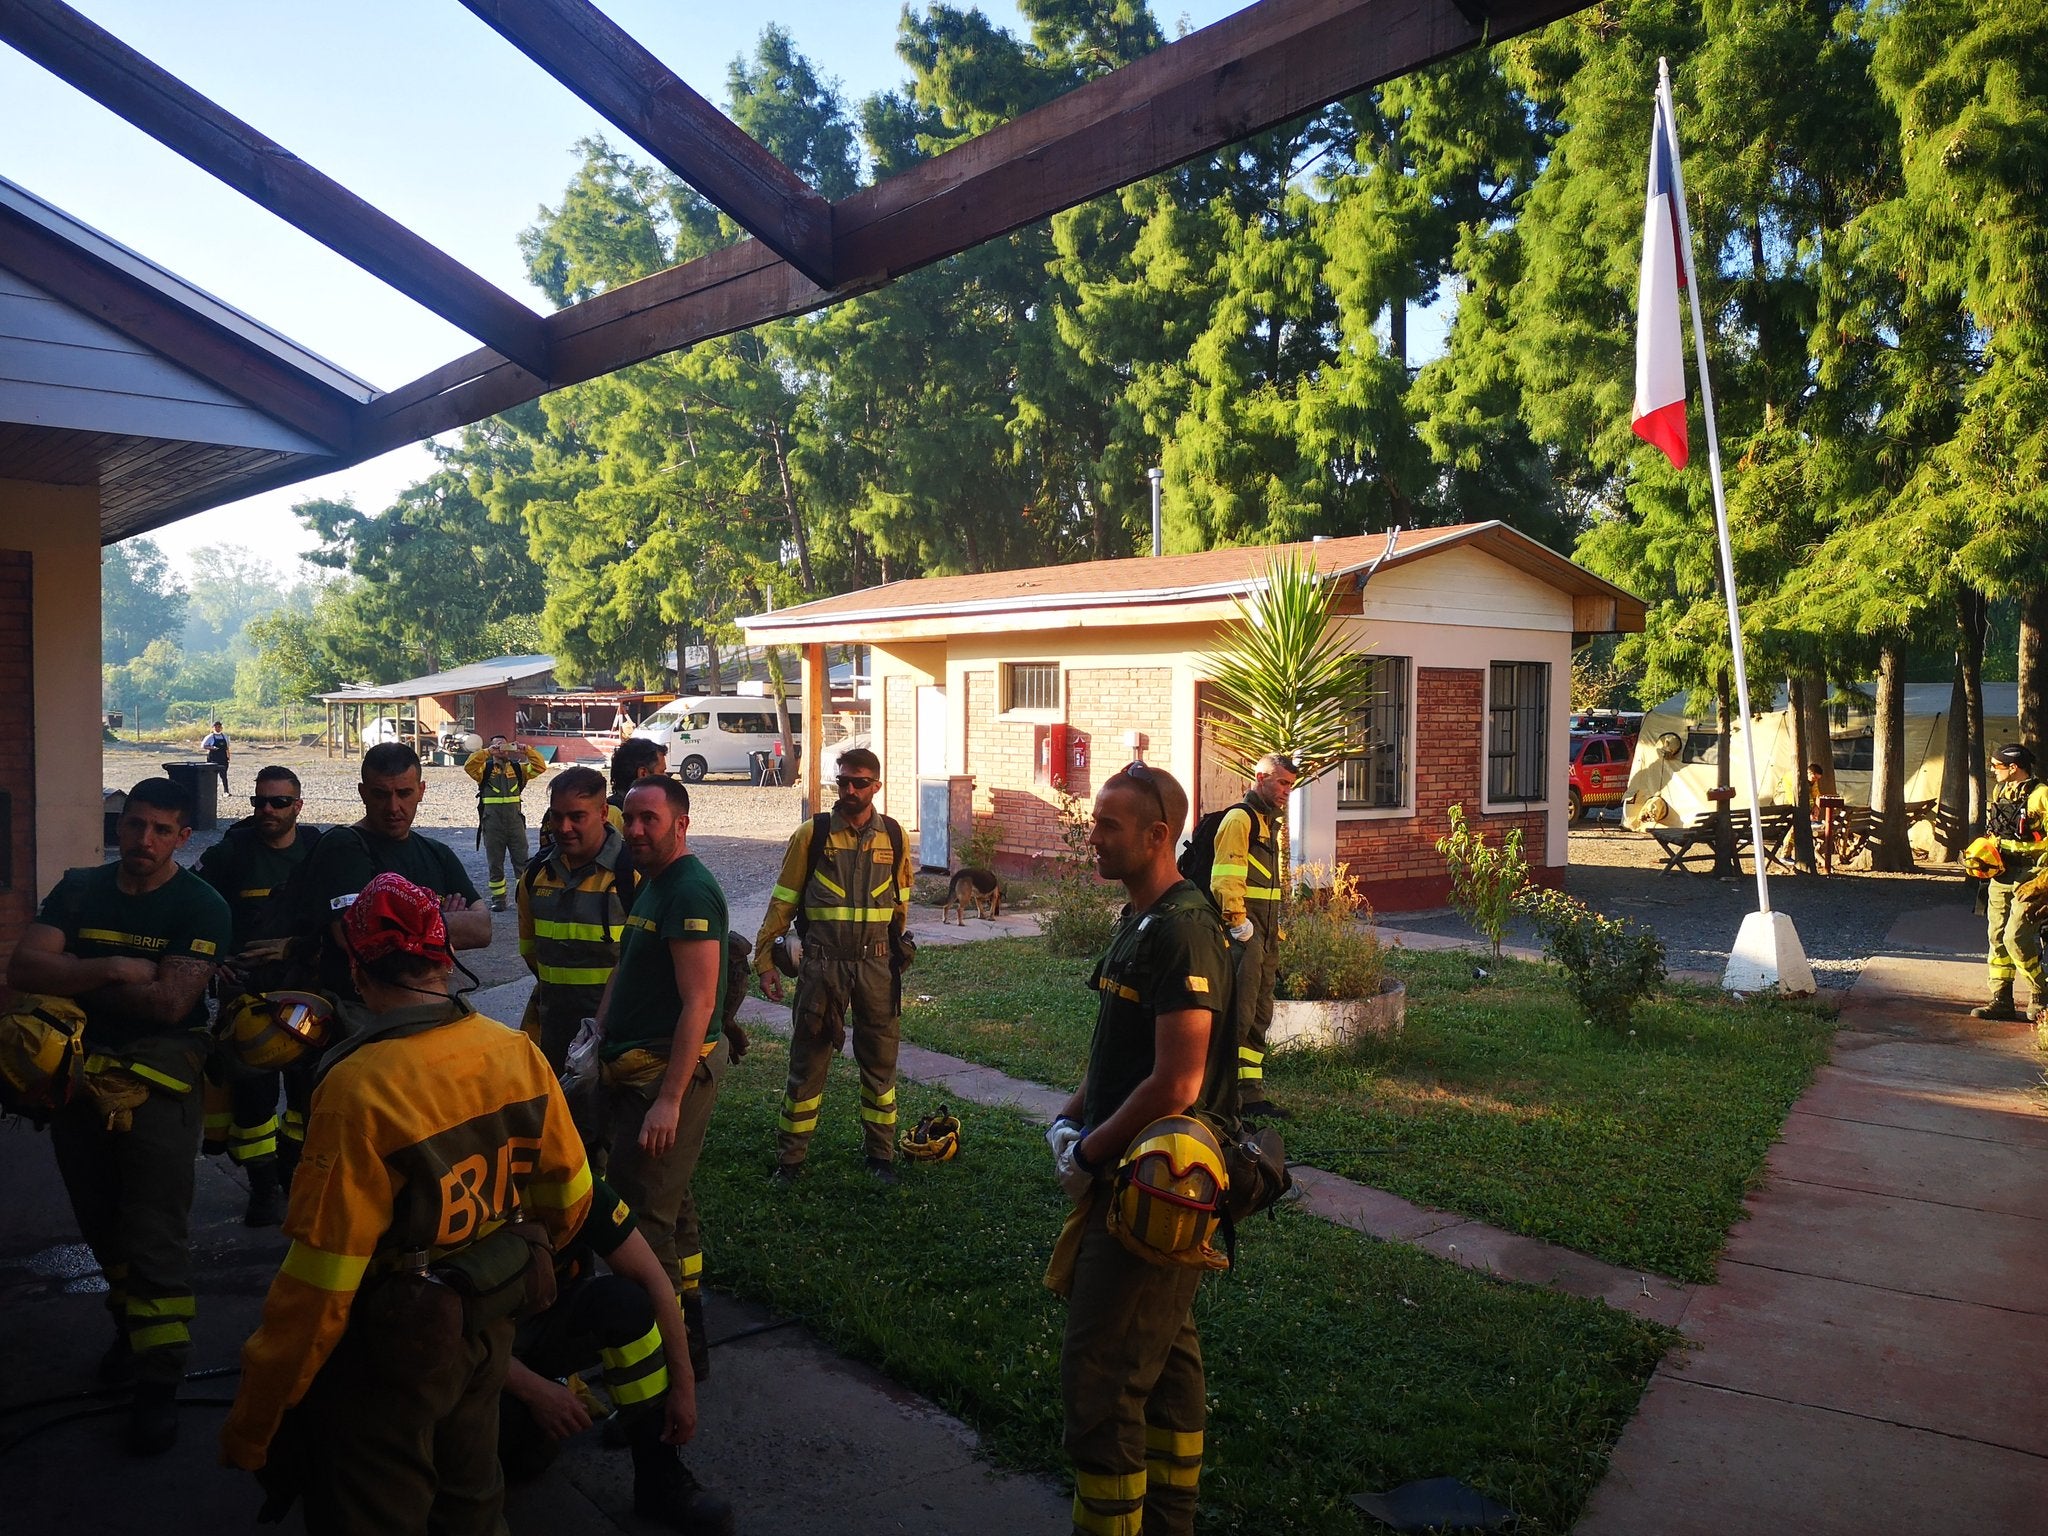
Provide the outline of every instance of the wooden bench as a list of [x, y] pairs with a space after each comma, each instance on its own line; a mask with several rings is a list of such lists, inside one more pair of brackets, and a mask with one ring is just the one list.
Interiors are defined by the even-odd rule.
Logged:
[[[1694, 858], [1704, 856], [1717, 862], [1720, 811], [1711, 809], [1699, 813], [1689, 822], [1677, 827], [1653, 827], [1648, 829], [1650, 836], [1659, 844], [1664, 856], [1661, 871], [1685, 870]], [[1749, 828], [1744, 817], [1738, 825], [1731, 825], [1737, 851], [1748, 840]]]

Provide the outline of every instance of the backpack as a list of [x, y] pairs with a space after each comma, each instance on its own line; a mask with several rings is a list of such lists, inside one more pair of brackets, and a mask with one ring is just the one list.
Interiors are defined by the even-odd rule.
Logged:
[[[804, 879], [798, 888], [798, 907], [793, 921], [799, 939], [807, 938], [809, 923], [802, 906], [803, 894], [820, 866], [831, 819], [830, 811], [813, 815], [808, 860]], [[892, 850], [891, 874], [900, 868], [905, 852], [904, 833], [899, 823], [892, 817], [881, 815], [879, 819], [890, 838]], [[899, 930], [899, 924], [892, 922], [892, 943]]]
[[1222, 820], [1229, 810], [1238, 808], [1234, 806], [1205, 813], [1197, 821], [1177, 860], [1177, 865], [1183, 877], [1191, 881], [1213, 902], [1211, 886], [1216, 836]]

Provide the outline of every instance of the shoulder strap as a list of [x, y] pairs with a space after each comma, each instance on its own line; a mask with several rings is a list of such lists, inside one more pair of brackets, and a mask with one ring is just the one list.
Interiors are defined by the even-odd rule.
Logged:
[[[905, 835], [899, 822], [894, 818], [885, 814], [881, 818], [892, 844], [892, 861], [890, 867], [891, 882], [893, 886], [898, 876], [905, 853]], [[900, 934], [907, 925], [907, 911], [892, 918], [892, 932]]]
[[811, 835], [808, 848], [805, 875], [796, 892], [797, 909], [793, 916], [793, 923], [800, 938], [807, 937], [809, 922], [805, 908], [805, 893], [821, 862], [831, 818], [829, 811], [814, 814], [810, 822]]

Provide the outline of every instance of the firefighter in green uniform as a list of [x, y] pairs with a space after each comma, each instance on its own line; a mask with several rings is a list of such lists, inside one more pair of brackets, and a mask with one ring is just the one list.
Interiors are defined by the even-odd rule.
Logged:
[[775, 1179], [786, 1183], [799, 1176], [817, 1125], [831, 1057], [844, 1039], [849, 1007], [861, 1084], [861, 1106], [867, 1169], [879, 1182], [896, 1184], [896, 1079], [900, 1032], [900, 972], [906, 957], [902, 942], [915, 869], [900, 824], [872, 808], [881, 783], [878, 757], [858, 747], [840, 756], [839, 799], [830, 813], [808, 819], [792, 836], [753, 952], [763, 994], [780, 1002], [784, 992], [774, 966], [775, 944], [794, 922], [799, 943], [787, 1089], [779, 1123]]
[[520, 1025], [559, 1074], [582, 1018], [594, 1017], [618, 958], [620, 938], [638, 886], [622, 835], [608, 824], [605, 776], [586, 765], [564, 770], [550, 785], [551, 841], [527, 868], [517, 888], [519, 952], [537, 981]]
[[2026, 978], [2030, 1008], [2037, 1023], [2048, 1017], [2048, 983], [2044, 983], [2040, 932], [2013, 893], [2034, 874], [2048, 834], [2048, 787], [2034, 777], [2035, 761], [2032, 751], [2024, 745], [2005, 745], [1993, 755], [1991, 766], [1996, 783], [1986, 815], [1986, 835], [1995, 841], [2002, 866], [1988, 881], [1988, 973], [1990, 993], [1987, 1003], [1971, 1011], [1976, 1018], [2013, 1021], [2022, 1017], [2015, 1005], [2015, 974]]
[[194, 1313], [189, 1228], [202, 1116], [200, 1078], [207, 1047], [206, 988], [230, 941], [231, 919], [221, 896], [172, 857], [190, 837], [191, 797], [169, 779], [152, 779], [132, 788], [118, 824], [119, 863], [67, 871], [21, 938], [8, 967], [7, 984], [22, 992], [75, 998], [85, 1010], [86, 1087], [50, 1123], [56, 1157], [79, 1227], [102, 1269], [118, 1334], [100, 1367], [103, 1379], [135, 1381], [127, 1441], [134, 1454], [158, 1454], [175, 1443], [178, 1387], [184, 1374]]
[[[284, 981], [271, 978], [282, 962], [282, 942], [288, 935], [288, 922], [279, 917], [278, 897], [293, 871], [304, 862], [319, 839], [319, 830], [298, 824], [304, 801], [298, 776], [288, 768], [273, 765], [258, 772], [251, 798], [252, 815], [233, 824], [200, 858], [195, 870], [227, 902], [234, 926], [233, 952], [220, 973], [223, 1010], [236, 992], [265, 990]], [[279, 1169], [278, 1072], [243, 1072], [228, 1079], [226, 1113], [208, 1109], [207, 1141], [223, 1140], [229, 1157], [249, 1178], [249, 1198], [243, 1222], [250, 1227], [276, 1226], [284, 1217], [284, 1196]]]
[[[1075, 1468], [1074, 1529], [1098, 1536], [1183, 1536], [1193, 1530], [1205, 1424], [1205, 1382], [1192, 1308], [1202, 1273], [1224, 1262], [1207, 1248], [1174, 1254], [1153, 1250], [1117, 1226], [1112, 1178], [1124, 1157], [1154, 1141], [1165, 1117], [1227, 1113], [1233, 1082], [1229, 1017], [1232, 964], [1222, 926], [1207, 897], [1175, 867], [1175, 851], [1189, 803], [1178, 782], [1165, 772], [1137, 762], [1109, 778], [1096, 797], [1090, 841], [1101, 877], [1122, 882], [1130, 898], [1091, 981], [1101, 998], [1084, 1078], [1048, 1133], [1058, 1179], [1076, 1206], [1055, 1250], [1047, 1283], [1069, 1297], [1061, 1364], [1065, 1446]], [[1207, 1143], [1212, 1196], [1220, 1195], [1221, 1165], [1213, 1139]]]
[[1237, 1080], [1241, 1114], [1247, 1118], [1289, 1118], [1287, 1112], [1266, 1098], [1263, 1067], [1273, 1011], [1282, 871], [1280, 840], [1284, 807], [1297, 779], [1297, 768], [1287, 757], [1271, 753], [1257, 763], [1253, 786], [1239, 805], [1226, 812], [1216, 831], [1210, 889], [1232, 941], [1236, 971]]
[[650, 776], [629, 791], [624, 809], [626, 843], [640, 882], [620, 943], [619, 958], [595, 1015], [603, 1031], [600, 1124], [584, 1127], [591, 1144], [604, 1149], [607, 1177], [632, 1207], [648, 1240], [672, 1279], [689, 1332], [690, 1356], [697, 1380], [709, 1374], [701, 1294], [704, 1255], [692, 1181], [720, 1084], [731, 1061], [722, 1027], [729, 922], [726, 901], [717, 881], [687, 846], [689, 793], [681, 781]]
[[534, 748], [509, 742], [501, 735], [493, 735], [486, 747], [468, 757], [464, 770], [478, 785], [479, 840], [487, 856], [491, 911], [502, 912], [507, 909], [506, 869], [508, 857], [515, 871], [528, 863], [529, 849], [522, 799], [525, 784], [544, 775], [547, 765]]

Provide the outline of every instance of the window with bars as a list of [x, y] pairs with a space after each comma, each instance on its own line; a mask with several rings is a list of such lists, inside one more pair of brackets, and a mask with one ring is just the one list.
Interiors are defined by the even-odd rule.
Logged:
[[1339, 808], [1401, 808], [1408, 804], [1408, 753], [1409, 658], [1380, 656], [1372, 661], [1369, 692], [1359, 711], [1360, 753], [1343, 762]]
[[1546, 795], [1547, 724], [1550, 666], [1544, 663], [1493, 662], [1490, 669], [1487, 799], [1493, 803], [1541, 801]]
[[1003, 668], [1005, 712], [1057, 714], [1060, 708], [1060, 670], [1057, 662], [1006, 663]]

